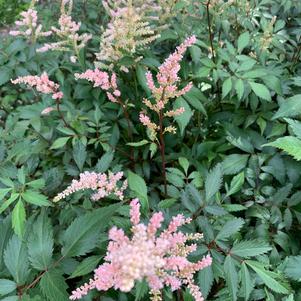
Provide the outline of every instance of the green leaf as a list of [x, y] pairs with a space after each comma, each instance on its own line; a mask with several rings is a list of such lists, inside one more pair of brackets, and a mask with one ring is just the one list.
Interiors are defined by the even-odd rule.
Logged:
[[224, 240], [240, 230], [244, 223], [245, 223], [243, 219], [239, 218], [235, 218], [231, 220], [230, 220], [224, 224], [224, 225], [216, 237], [217, 240]]
[[4, 252], [4, 262], [7, 268], [17, 284], [21, 285], [25, 284], [30, 272], [28, 259], [27, 248], [25, 242], [22, 242], [17, 235], [14, 235], [8, 243], [6, 248]]
[[136, 65], [136, 75], [139, 83], [143, 89], [147, 94], [150, 94], [151, 92], [147, 84], [146, 75], [147, 70], [146, 69], [145, 67], [139, 64], [140, 65]]
[[210, 266], [206, 268], [199, 271], [198, 276], [198, 284], [200, 287], [202, 294], [204, 298], [207, 298], [213, 284], [214, 278], [212, 267], [213, 266]]
[[51, 204], [44, 195], [41, 194], [35, 191], [31, 190], [27, 190], [23, 193], [22, 194], [22, 198], [27, 202], [34, 205], [41, 206], [50, 206]]
[[119, 208], [120, 204], [115, 204], [113, 205], [97, 209], [90, 213], [85, 214], [76, 218], [62, 235], [62, 240], [63, 246], [62, 251], [62, 255], [66, 257], [79, 256], [84, 255], [90, 251], [96, 246], [99, 235], [109, 224], [109, 222], [117, 209]]
[[130, 171], [128, 173], [128, 180], [129, 188], [134, 192], [141, 202], [142, 206], [144, 210], [147, 210], [149, 206], [148, 201], [147, 191], [147, 187], [145, 182], [143, 178], [136, 174]]
[[73, 278], [85, 275], [93, 271], [96, 267], [101, 259], [102, 258], [98, 255], [94, 256], [91, 256], [87, 258], [84, 259], [76, 268], [69, 278]]
[[41, 271], [46, 270], [49, 266], [51, 262], [52, 258], [53, 246], [53, 233], [52, 226], [49, 219], [43, 214], [41, 214], [34, 223], [32, 229], [31, 233], [29, 234], [28, 241], [28, 249], [29, 259], [32, 266], [36, 269]]
[[289, 125], [295, 135], [300, 139], [301, 139], [301, 122], [288, 118], [284, 118], [285, 120]]
[[105, 172], [109, 169], [110, 165], [113, 160], [114, 156], [114, 152], [107, 152], [99, 159], [96, 166], [96, 170], [101, 173]]
[[230, 188], [227, 192], [226, 196], [229, 196], [234, 194], [240, 190], [244, 183], [245, 175], [244, 177], [244, 172], [242, 172], [232, 178], [230, 186]]
[[299, 256], [292, 256], [288, 258], [284, 271], [286, 275], [292, 279], [297, 281], [301, 281], [301, 255]]
[[189, 122], [193, 114], [191, 109], [190, 107], [184, 98], [180, 97], [178, 97], [174, 103], [173, 109], [175, 110], [180, 108], [183, 107], [184, 107], [185, 110], [184, 113], [174, 117], [174, 118], [178, 124], [178, 127], [179, 125], [181, 135], [183, 136], [185, 129]]
[[12, 68], [9, 68], [5, 66], [2, 66], [0, 69], [0, 86], [8, 82], [12, 77]]
[[23, 235], [24, 231], [25, 222], [26, 218], [26, 214], [24, 206], [22, 200], [19, 200], [15, 206], [12, 212], [12, 225], [14, 230], [17, 235], [21, 237]]
[[280, 104], [280, 107], [273, 117], [273, 119], [275, 119], [283, 117], [293, 117], [299, 115], [301, 112], [301, 94], [298, 94], [289, 98], [285, 101]]
[[80, 172], [81, 171], [82, 171], [87, 155], [86, 147], [85, 146], [81, 141], [77, 141], [74, 146], [73, 149], [73, 157], [76, 164]]
[[206, 178], [205, 185], [206, 196], [206, 200], [208, 201], [219, 191], [220, 187], [221, 187], [223, 174], [222, 173], [222, 168], [221, 164], [217, 164], [209, 173]]
[[14, 202], [19, 196], [19, 194], [17, 193], [12, 193], [9, 199], [3, 202], [0, 208], [0, 214], [5, 210], [6, 210], [8, 206]]
[[268, 288], [277, 293], [284, 294], [288, 294], [289, 292], [287, 288], [282, 284], [275, 279], [277, 275], [277, 274], [266, 270], [262, 264], [254, 261], [246, 260], [248, 261], [245, 261], [247, 265], [251, 267], [262, 280]]
[[16, 290], [17, 286], [15, 282], [10, 280], [4, 279], [0, 279], [0, 295], [2, 295], [2, 296], [10, 293], [15, 290]]
[[237, 299], [238, 285], [238, 275], [237, 270], [236, 270], [234, 261], [230, 255], [227, 255], [227, 256], [224, 263], [224, 273], [227, 285], [228, 285], [230, 294], [233, 301], [236, 301]]
[[39, 286], [44, 296], [50, 301], [65, 301], [69, 300], [69, 296], [66, 290], [67, 290], [68, 287], [62, 274], [59, 270], [51, 270], [46, 272], [43, 276], [40, 281]]
[[225, 175], [232, 175], [237, 173], [238, 172], [239, 172], [246, 167], [249, 157], [249, 155], [233, 154], [228, 156], [227, 156], [222, 163], [223, 173]]
[[249, 83], [251, 87], [253, 92], [259, 97], [268, 101], [271, 101], [271, 96], [269, 91], [266, 87], [265, 85], [253, 82], [249, 82]]
[[301, 160], [301, 140], [293, 136], [285, 136], [287, 137], [282, 137], [272, 142], [262, 145], [263, 146], [272, 146], [280, 149], [286, 152], [290, 155], [294, 157], [294, 159], [299, 160], [297, 161]]
[[257, 240], [249, 240], [245, 241], [242, 241], [234, 245], [231, 250], [231, 254], [242, 257], [243, 258], [248, 258], [253, 256], [257, 256], [266, 253], [272, 249], [269, 245], [269, 244], [263, 241]]
[[0, 189], [0, 202], [7, 194], [8, 193], [13, 189], [10, 188], [4, 188]]
[[235, 89], [237, 94], [238, 100], [241, 100], [244, 94], [244, 85], [243, 80], [239, 78], [235, 83]]
[[63, 147], [68, 141], [71, 137], [61, 137], [57, 139], [56, 139], [53, 144], [52, 143], [51, 149], [58, 149]]
[[184, 157], [180, 157], [178, 160], [180, 165], [183, 169], [186, 175], [187, 175], [187, 172], [189, 167], [189, 163], [188, 159]]
[[19, 182], [23, 185], [25, 184], [25, 179], [24, 166], [21, 167], [23, 168], [18, 169], [17, 176]]
[[242, 264], [241, 275], [242, 291], [244, 295], [244, 300], [248, 300], [252, 291], [254, 287], [254, 283], [251, 279], [249, 271], [244, 261]]
[[242, 50], [247, 46], [248, 46], [248, 45], [250, 41], [250, 36], [249, 32], [245, 32], [243, 33], [239, 36], [237, 44], [238, 48], [238, 52], [241, 53]]
[[5, 218], [0, 220], [0, 255], [1, 253], [0, 260], [0, 271], [3, 271], [5, 267], [4, 268], [3, 259], [4, 250], [6, 246], [8, 241], [11, 237], [13, 233], [13, 231], [11, 227], [11, 217], [10, 215]]
[[147, 144], [150, 143], [148, 140], [142, 140], [138, 142], [135, 142], [127, 143], [127, 145], [135, 147], [139, 147]]
[[232, 80], [230, 76], [229, 78], [224, 81], [222, 87], [222, 98], [225, 98], [229, 93], [232, 89]]

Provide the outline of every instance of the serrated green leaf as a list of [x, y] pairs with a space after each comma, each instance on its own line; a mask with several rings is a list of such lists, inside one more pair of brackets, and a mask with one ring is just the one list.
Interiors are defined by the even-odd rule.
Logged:
[[228, 286], [231, 297], [233, 301], [236, 301], [237, 299], [238, 285], [238, 275], [233, 258], [229, 255], [227, 255], [227, 256], [224, 263], [224, 270], [226, 282]]
[[291, 136], [285, 136], [287, 137], [282, 137], [272, 142], [262, 145], [263, 146], [272, 146], [280, 149], [286, 152], [290, 155], [294, 157], [293, 158], [299, 161], [300, 159], [301, 161], [301, 140], [295, 137]]
[[62, 249], [62, 255], [66, 257], [78, 256], [84, 255], [90, 251], [95, 247], [97, 243], [97, 239], [102, 231], [109, 226], [109, 222], [112, 216], [117, 209], [121, 205], [117, 204], [97, 209], [90, 213], [85, 214], [76, 218], [62, 235], [63, 248]]
[[85, 146], [81, 141], [77, 141], [74, 146], [73, 149], [73, 157], [76, 164], [80, 172], [81, 171], [82, 171], [87, 155], [86, 147]]
[[240, 190], [244, 183], [245, 175], [244, 177], [244, 172], [242, 172], [232, 178], [229, 190], [227, 192], [226, 196], [230, 197], [229, 196], [234, 194]]
[[289, 98], [285, 101], [280, 104], [280, 107], [273, 117], [273, 119], [275, 119], [283, 117], [293, 117], [299, 115], [301, 112], [301, 94], [297, 94], [299, 95], [295, 95]]
[[128, 181], [129, 187], [132, 191], [136, 193], [136, 196], [140, 199], [142, 206], [143, 209], [146, 210], [148, 209], [149, 205], [148, 203], [147, 188], [146, 184], [143, 178], [136, 174], [130, 171], [129, 170], [128, 177]]
[[222, 240], [226, 239], [232, 235], [240, 230], [244, 223], [245, 223], [243, 219], [239, 218], [235, 218], [231, 220], [230, 220], [224, 224], [224, 225], [216, 237], [217, 240]]
[[297, 281], [301, 281], [301, 256], [292, 256], [288, 258], [284, 271], [286, 275], [292, 279]]
[[57, 139], [56, 139], [53, 144], [52, 143], [51, 149], [55, 149], [62, 148], [68, 141], [71, 137], [61, 137]]
[[28, 241], [28, 249], [29, 259], [33, 268], [41, 271], [46, 270], [49, 266], [51, 262], [53, 249], [53, 233], [52, 226], [49, 219], [45, 215], [41, 214], [33, 224], [31, 233], [29, 234]]
[[12, 212], [12, 225], [14, 230], [16, 234], [20, 237], [23, 235], [24, 231], [26, 216], [26, 214], [24, 206], [22, 200], [19, 200], [15, 206]]
[[27, 190], [23, 193], [22, 194], [22, 198], [27, 202], [34, 205], [41, 206], [50, 206], [51, 204], [44, 195], [41, 194], [35, 191], [31, 190]]
[[96, 170], [101, 173], [105, 172], [109, 169], [110, 165], [113, 160], [114, 156], [114, 152], [107, 152], [99, 159], [96, 166]]
[[213, 284], [214, 278], [212, 267], [213, 266], [210, 266], [198, 272], [198, 284], [200, 287], [202, 294], [204, 298], [207, 298], [209, 293], [211, 289]]
[[67, 290], [68, 287], [62, 274], [59, 270], [50, 270], [45, 273], [42, 277], [40, 281], [39, 286], [44, 296], [50, 301], [67, 301], [69, 300], [69, 296], [66, 290]]
[[15, 282], [10, 280], [4, 279], [0, 279], [0, 295], [2, 295], [2, 296], [10, 293], [14, 291], [15, 289], [16, 291], [17, 286]]
[[259, 97], [268, 101], [271, 101], [271, 96], [269, 91], [266, 87], [265, 85], [253, 82], [249, 82], [249, 83], [251, 87], [253, 92]]
[[250, 36], [249, 32], [245, 32], [241, 34], [238, 39], [237, 44], [238, 48], [238, 52], [241, 53], [242, 50], [247, 46], [248, 46], [248, 45], [250, 41]]
[[263, 265], [257, 262], [248, 260], [246, 261], [245, 261], [247, 265], [251, 267], [262, 280], [268, 288], [277, 293], [284, 294], [288, 294], [289, 292], [287, 288], [285, 286], [275, 279], [275, 276], [278, 274], [265, 270], [265, 269]]
[[248, 258], [253, 256], [257, 256], [266, 253], [272, 249], [269, 245], [269, 244], [263, 241], [257, 240], [249, 240], [245, 241], [242, 241], [234, 245], [231, 250], [231, 254], [242, 257], [243, 258]]
[[284, 118], [284, 119], [289, 125], [295, 135], [300, 139], [301, 139], [301, 122], [299, 122], [299, 121], [288, 118]]
[[232, 80], [230, 76], [229, 78], [224, 81], [222, 87], [222, 98], [225, 98], [229, 93], [232, 89]]
[[244, 296], [244, 300], [247, 301], [249, 298], [252, 291], [254, 287], [254, 283], [251, 279], [249, 271], [245, 263], [243, 262], [242, 264], [241, 275], [242, 291]]
[[13, 189], [9, 188], [3, 188], [1, 189], [0, 190], [0, 201]]
[[227, 156], [222, 163], [223, 173], [225, 175], [232, 175], [237, 173], [238, 172], [239, 172], [246, 167], [249, 157], [249, 155], [233, 154], [228, 156]]
[[11, 204], [19, 197], [19, 194], [17, 193], [12, 193], [9, 199], [3, 202], [0, 208], [0, 214]]
[[101, 256], [97, 256], [99, 255], [95, 256], [91, 256], [87, 258], [84, 259], [76, 268], [69, 278], [73, 278], [85, 275], [89, 273], [94, 270], [101, 259]]
[[21, 285], [25, 284], [30, 272], [28, 259], [27, 248], [25, 242], [22, 242], [17, 235], [14, 235], [8, 243], [4, 252], [4, 262], [7, 268], [17, 284]]
[[218, 164], [210, 171], [206, 178], [205, 182], [206, 200], [208, 201], [219, 191], [220, 187], [221, 187], [223, 174], [222, 173], [222, 168], [221, 164]]
[[239, 78], [235, 83], [235, 90], [237, 94], [238, 100], [241, 100], [243, 96], [244, 92], [244, 85], [243, 80]]
[[180, 129], [180, 132], [182, 136], [183, 136], [185, 129], [189, 122], [193, 114], [191, 109], [189, 105], [183, 97], [178, 97], [174, 103], [173, 109], [175, 110], [180, 108], [182, 107], [185, 109], [184, 113], [174, 117]]

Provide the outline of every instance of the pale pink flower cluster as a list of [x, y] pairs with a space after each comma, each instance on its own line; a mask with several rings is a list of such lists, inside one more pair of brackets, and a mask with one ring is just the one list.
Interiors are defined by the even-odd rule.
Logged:
[[186, 234], [178, 230], [178, 228], [191, 222], [191, 219], [187, 219], [181, 214], [173, 217], [167, 228], [158, 235], [156, 235], [164, 220], [163, 212], [158, 212], [153, 215], [147, 226], [140, 222], [140, 206], [138, 198], [131, 201], [130, 219], [132, 224], [132, 237], [126, 236], [123, 230], [113, 227], [109, 232], [109, 237], [110, 241], [104, 263], [95, 270], [94, 279], [72, 292], [70, 299], [73, 300], [79, 299], [95, 288], [100, 291], [106, 291], [111, 288], [118, 289], [124, 292], [128, 292], [132, 290], [136, 281], [146, 280], [150, 288], [151, 300], [162, 300], [160, 291], [166, 286], [170, 287], [173, 291], [178, 289], [183, 285], [187, 286], [196, 301], [204, 301], [199, 288], [194, 282], [193, 277], [195, 273], [211, 265], [212, 260], [209, 254], [197, 262], [193, 263], [188, 260], [188, 255], [197, 249], [197, 245], [190, 241], [201, 239], [202, 234]]
[[115, 73], [112, 74], [110, 79], [109, 73], [101, 71], [98, 69], [92, 70], [90, 69], [85, 71], [85, 72], [80, 74], [78, 73], [75, 74], [75, 78], [78, 79], [85, 79], [93, 83], [94, 83], [94, 87], [99, 87], [103, 90], [106, 91], [107, 96], [111, 102], [118, 102], [118, 97], [120, 97], [121, 93], [119, 89], [118, 90], [116, 75]]
[[[196, 36], [191, 36], [185, 40], [182, 44], [178, 46], [175, 52], [168, 57], [165, 61], [159, 68], [156, 78], [159, 85], [158, 88], [155, 84], [152, 73], [149, 70], [146, 74], [147, 84], [152, 93], [155, 103], [152, 103], [150, 100], [146, 99], [143, 100], [144, 104], [151, 110], [156, 112], [159, 116], [161, 115], [165, 117], [174, 117], [180, 115], [184, 112], [184, 107], [174, 110], [169, 110], [165, 112], [164, 111], [170, 99], [181, 96], [187, 93], [192, 87], [192, 82], [188, 83], [184, 88], [180, 89], [178, 87], [178, 83], [180, 80], [178, 73], [180, 69], [180, 63], [187, 48], [191, 46], [196, 42]], [[144, 112], [140, 114], [140, 121], [148, 128], [154, 136], [156, 131], [159, 129], [154, 122], [150, 122], [150, 118]], [[170, 126], [165, 128], [165, 132], [175, 132], [175, 127]]]
[[80, 174], [80, 180], [73, 180], [70, 186], [60, 193], [54, 198], [54, 202], [57, 202], [75, 192], [84, 190], [89, 189], [95, 191], [90, 198], [95, 201], [96, 201], [106, 197], [110, 195], [114, 195], [122, 201], [124, 197], [124, 191], [127, 187], [127, 180], [122, 182], [123, 172], [111, 173], [107, 175], [104, 173], [100, 173], [90, 172], [86, 171], [86, 172]]
[[92, 34], [84, 34], [80, 35], [78, 32], [82, 23], [73, 21], [71, 16], [64, 13], [63, 12], [59, 19], [59, 28], [52, 27], [52, 31], [59, 37], [60, 41], [52, 43], [47, 43], [36, 51], [41, 52], [45, 52], [51, 50], [64, 51], [68, 51], [73, 50], [75, 53], [75, 55], [70, 56], [70, 61], [74, 63], [78, 58], [80, 49], [86, 46], [87, 42], [92, 38]]
[[42, 25], [38, 24], [38, 20], [37, 11], [31, 8], [26, 11], [21, 12], [21, 15], [22, 19], [15, 22], [15, 23], [18, 28], [18, 30], [13, 30], [9, 32], [10, 35], [15, 36], [20, 36], [31, 37], [33, 43], [34, 42], [38, 39], [36, 38], [49, 36], [53, 33], [50, 31], [43, 32], [42, 29]]
[[53, 107], [47, 107], [41, 111], [41, 115], [47, 115], [56, 109]]
[[36, 88], [37, 91], [42, 93], [45, 94], [52, 94], [52, 99], [56, 100], [60, 100], [63, 96], [63, 92], [59, 91], [60, 86], [49, 79], [49, 78], [46, 72], [45, 72], [40, 76], [34, 76], [30, 75], [21, 77], [19, 77], [16, 79], [10, 81], [14, 84], [25, 84], [31, 87]]

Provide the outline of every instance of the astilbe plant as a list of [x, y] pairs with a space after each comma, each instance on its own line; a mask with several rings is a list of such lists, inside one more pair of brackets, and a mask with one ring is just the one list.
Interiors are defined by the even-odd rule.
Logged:
[[197, 249], [197, 245], [191, 241], [202, 239], [203, 235], [198, 233], [192, 234], [186, 234], [178, 230], [179, 227], [190, 223], [191, 219], [185, 217], [181, 214], [173, 217], [167, 228], [159, 234], [156, 234], [161, 227], [164, 217], [162, 212], [154, 213], [147, 226], [140, 222], [140, 206], [138, 198], [131, 201], [130, 219], [132, 224], [131, 232], [132, 236], [128, 237], [123, 230], [113, 227], [109, 232], [109, 238], [110, 240], [105, 258], [105, 262], [95, 270], [94, 278], [73, 292], [69, 299], [74, 300], [79, 299], [88, 294], [91, 289], [96, 289], [100, 291], [106, 291], [111, 288], [125, 292], [131, 291], [137, 281], [146, 280], [150, 289], [151, 301], [162, 301], [161, 291], [165, 286], [170, 288], [174, 291], [180, 289], [183, 285], [188, 287], [192, 295], [196, 301], [203, 301], [202, 293], [199, 288], [194, 282], [193, 277], [195, 273], [211, 265], [212, 260], [209, 254], [195, 263], [188, 260], [188, 255]]
[[123, 172], [112, 173], [108, 173], [110, 174], [90, 172], [86, 171], [86, 172], [80, 174], [80, 180], [73, 180], [70, 186], [67, 187], [64, 191], [60, 193], [54, 198], [54, 202], [57, 202], [78, 191], [87, 190], [87, 189], [95, 191], [90, 198], [94, 201], [96, 201], [111, 195], [115, 195], [118, 199], [123, 200], [124, 196], [124, 191], [127, 187], [127, 180], [121, 181], [123, 176]]
[[[139, 117], [142, 124], [150, 131], [150, 135], [153, 140], [157, 139], [160, 150], [162, 159], [162, 169], [164, 180], [165, 195], [166, 193], [165, 157], [165, 149], [164, 134], [168, 132], [172, 133], [176, 133], [176, 128], [170, 125], [166, 127], [164, 125], [164, 120], [167, 117], [174, 117], [180, 115], [184, 112], [184, 107], [174, 110], [168, 110], [170, 100], [185, 94], [192, 88], [192, 82], [188, 83], [184, 88], [179, 89], [178, 84], [180, 80], [178, 73], [180, 69], [180, 63], [187, 48], [194, 44], [196, 41], [196, 36], [191, 36], [185, 40], [182, 44], [177, 47], [176, 51], [167, 58], [163, 64], [159, 67], [159, 71], [156, 76], [157, 81], [159, 86], [156, 86], [151, 72], [146, 72], [147, 84], [152, 93], [153, 103], [148, 99], [143, 100], [144, 104], [152, 111], [156, 113], [158, 117], [158, 122], [152, 120], [150, 116], [144, 111], [141, 112]], [[159, 140], [156, 136], [159, 135]]]
[[[70, 57], [71, 62], [75, 63], [78, 59], [80, 54], [80, 50], [85, 47], [87, 43], [92, 37], [92, 35], [87, 33], [81, 34], [77, 33], [80, 29], [81, 23], [78, 23], [72, 20], [71, 14], [73, 1], [71, 0], [70, 1], [62, 0], [61, 15], [58, 21], [59, 25], [59, 28], [55, 27], [51, 27], [53, 32], [58, 38], [59, 42], [47, 43], [36, 51], [41, 52], [45, 52], [51, 50], [63, 51], [68, 52], [74, 52]], [[66, 11], [65, 6], [69, 1], [69, 9]]]
[[34, 5], [35, 1], [32, 1], [30, 8], [26, 11], [21, 12], [20, 16], [21, 14], [22, 19], [15, 22], [16, 27], [17, 25], [17, 30], [12, 30], [8, 33], [13, 36], [21, 36], [25, 37], [29, 39], [31, 43], [35, 43], [39, 37], [47, 37], [51, 35], [53, 31], [42, 31], [42, 25], [38, 23], [38, 16], [37, 12], [34, 8]]

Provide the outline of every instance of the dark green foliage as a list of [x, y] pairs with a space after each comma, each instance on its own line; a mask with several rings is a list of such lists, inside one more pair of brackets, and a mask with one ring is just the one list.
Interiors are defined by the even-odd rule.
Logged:
[[[154, 211], [163, 210], [168, 219], [179, 213], [192, 217], [193, 223], [182, 231], [202, 232], [204, 237], [191, 259], [196, 260], [209, 253], [213, 259], [213, 265], [198, 273], [197, 280], [206, 300], [246, 300], [301, 301], [301, 237], [300, 233], [301, 213], [301, 29], [300, 24], [301, 2], [293, 0], [275, 0], [207, 1], [177, 1], [176, 14], [151, 47], [140, 52], [141, 60], [126, 57], [121, 61], [129, 70], [128, 74], [116, 69], [119, 86], [128, 108], [132, 138], [128, 131], [129, 126], [120, 106], [107, 100], [105, 93], [88, 82], [74, 79], [74, 74], [93, 67], [94, 54], [98, 49], [101, 25], [106, 25], [107, 20], [99, 1], [75, 1], [74, 19], [82, 22], [82, 30], [94, 34], [93, 38], [82, 53], [81, 63], [70, 64], [69, 53], [59, 52], [36, 53], [38, 45], [30, 45], [18, 38], [0, 37], [0, 299], [4, 301], [18, 300], [18, 294], [25, 301], [67, 301], [70, 292], [90, 279], [94, 270], [103, 260], [107, 244], [107, 230], [114, 225], [129, 230], [128, 211], [128, 199], [140, 198], [143, 210], [142, 219], [148, 219]], [[180, 73], [182, 85], [192, 81], [193, 87], [188, 93], [172, 101], [172, 108], [185, 107], [185, 113], [176, 118], [177, 134], [165, 134], [167, 194], [164, 193], [160, 152], [156, 141], [152, 141], [137, 118], [144, 107], [142, 100], [150, 95], [145, 76], [146, 69], [154, 71], [184, 38], [195, 33], [199, 41], [185, 54]], [[124, 172], [129, 184], [125, 201], [120, 203], [111, 197], [95, 202], [89, 199], [90, 192], [80, 192], [57, 203], [51, 200], [85, 170], [100, 172]], [[60, 84], [64, 93], [61, 110], [69, 127], [65, 125], [57, 111], [41, 117], [40, 111], [54, 103], [51, 97], [35, 93], [31, 90], [10, 84], [10, 79], [29, 74], [35, 75], [47, 71], [51, 79]], [[130, 294], [109, 291], [105, 293], [91, 292], [84, 300], [149, 300], [146, 284], [141, 281]], [[28, 3], [0, 0], [0, 22], [10, 24]], [[44, 1], [37, 7], [46, 29], [55, 24], [60, 4]], [[163, 300], [183, 300], [169, 290], [165, 290]], [[192, 300], [188, 290], [183, 290], [184, 301]]]

